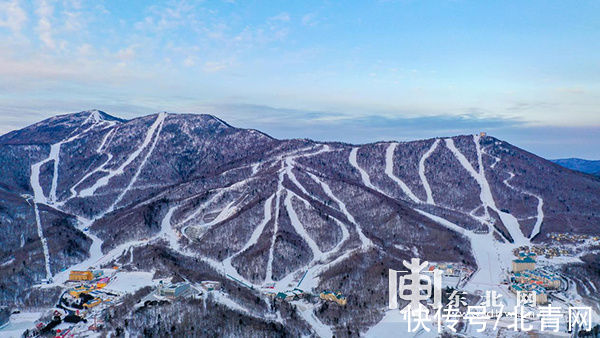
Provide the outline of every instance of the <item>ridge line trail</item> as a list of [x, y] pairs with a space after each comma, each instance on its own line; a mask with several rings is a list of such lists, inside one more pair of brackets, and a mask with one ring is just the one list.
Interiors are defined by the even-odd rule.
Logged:
[[82, 197], [89, 197], [93, 195], [96, 191], [98, 189], [107, 185], [110, 179], [116, 176], [124, 173], [124, 169], [136, 159], [151, 142], [155, 131], [163, 121], [167, 113], [159, 113], [156, 119], [147, 131], [145, 138], [142, 144], [138, 149], [129, 155], [126, 161], [120, 165], [117, 169], [113, 170], [108, 169], [108, 175], [102, 177], [97, 180], [92, 186], [87, 188], [80, 191], [79, 196]]
[[518, 192], [529, 195], [538, 199], [536, 222], [533, 228], [529, 240], [536, 236], [540, 232], [541, 228], [544, 218], [543, 206], [544, 202], [542, 198], [538, 195], [518, 188], [511, 185], [511, 184], [507, 182], [516, 176], [513, 172], [506, 172], [511, 176], [504, 180], [503, 179], [503, 183], [510, 188]]
[[393, 161], [395, 150], [399, 143], [393, 142], [387, 147], [386, 152], [386, 159], [385, 174], [398, 184], [406, 196], [407, 195], [414, 203], [420, 203], [422, 202], [400, 178], [395, 175], [393, 171], [394, 165]]
[[430, 155], [435, 151], [438, 145], [440, 140], [436, 139], [428, 151], [423, 154], [419, 161], [419, 174], [421, 181], [426, 193], [427, 198], [426, 199], [428, 204], [435, 205], [432, 192], [425, 173], [425, 162]]

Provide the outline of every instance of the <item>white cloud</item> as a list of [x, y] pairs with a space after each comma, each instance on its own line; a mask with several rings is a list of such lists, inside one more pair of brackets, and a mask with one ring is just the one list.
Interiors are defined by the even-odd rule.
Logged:
[[26, 12], [22, 9], [18, 0], [14, 0], [12, 1], [6, 1], [0, 2], [0, 27], [6, 27], [10, 29], [15, 33], [20, 33], [21, 30], [24, 24], [27, 20], [27, 16]]
[[206, 72], [217, 72], [225, 69], [231, 65], [231, 61], [226, 61], [220, 60], [222, 61], [206, 61], [203, 66], [203, 70]]
[[85, 57], [91, 56], [93, 51], [93, 46], [87, 43], [84, 43], [77, 48], [77, 52], [80, 56]]
[[51, 21], [54, 9], [52, 5], [46, 0], [42, 0], [38, 2], [38, 5], [35, 11], [39, 18], [38, 23], [37, 30], [39, 35], [39, 39], [43, 42], [46, 47], [53, 49], [57, 46], [53, 38], [52, 26]]
[[271, 21], [277, 21], [288, 22], [290, 21], [290, 17], [288, 13], [284, 12], [282, 12], [268, 19]]
[[303, 16], [302, 17], [301, 21], [302, 25], [311, 27], [316, 25], [317, 24], [316, 15], [315, 13], [308, 13]]
[[119, 50], [116, 54], [116, 56], [121, 62], [125, 62], [133, 60], [135, 58], [136, 54], [135, 49], [138, 47], [135, 45], [131, 45], [127, 47]]
[[189, 56], [185, 58], [183, 62], [183, 65], [187, 67], [193, 67], [195, 64], [195, 58], [191, 56]]

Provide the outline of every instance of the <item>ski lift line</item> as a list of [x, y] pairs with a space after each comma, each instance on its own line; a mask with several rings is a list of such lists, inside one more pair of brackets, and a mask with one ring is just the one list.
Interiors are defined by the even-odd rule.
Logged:
[[306, 276], [308, 272], [308, 270], [306, 270], [302, 277], [299, 281], [296, 287], [300, 287], [301, 284]]

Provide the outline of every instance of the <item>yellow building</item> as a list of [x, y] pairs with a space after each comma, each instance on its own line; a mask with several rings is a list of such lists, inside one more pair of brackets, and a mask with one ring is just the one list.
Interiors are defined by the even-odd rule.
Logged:
[[89, 309], [90, 308], [92, 308], [98, 305], [102, 302], [102, 299], [98, 298], [93, 298], [95, 299], [91, 300], [83, 305], [85, 307]]
[[89, 271], [82, 271], [72, 270], [69, 275], [69, 279], [75, 281], [91, 281], [94, 277], [92, 272], [88, 270]]
[[347, 303], [346, 297], [344, 296], [339, 292], [338, 292], [325, 291], [320, 294], [321, 299], [330, 301], [335, 302], [340, 305], [345, 306]]
[[535, 269], [535, 260], [530, 257], [526, 257], [522, 259], [517, 259], [512, 261], [512, 268], [513, 272], [520, 272], [528, 270], [532, 270]]
[[83, 293], [87, 293], [89, 290], [86, 288], [82, 286], [81, 286], [69, 291], [69, 293], [70, 295], [76, 298], [80, 298], [78, 297]]

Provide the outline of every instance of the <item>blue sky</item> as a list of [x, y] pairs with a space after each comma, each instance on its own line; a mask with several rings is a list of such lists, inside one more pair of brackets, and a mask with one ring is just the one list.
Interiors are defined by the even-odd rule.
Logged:
[[200, 2], [176, 1], [148, 3], [144, 1], [0, 1], [0, 134], [55, 114], [97, 108], [117, 116], [129, 118], [158, 111], [212, 113], [237, 126], [258, 128], [279, 138], [302, 137], [358, 143], [380, 140], [404, 140], [478, 132], [482, 130], [547, 158], [568, 157], [600, 158], [600, 1], [338, 1], [204, 1]]

